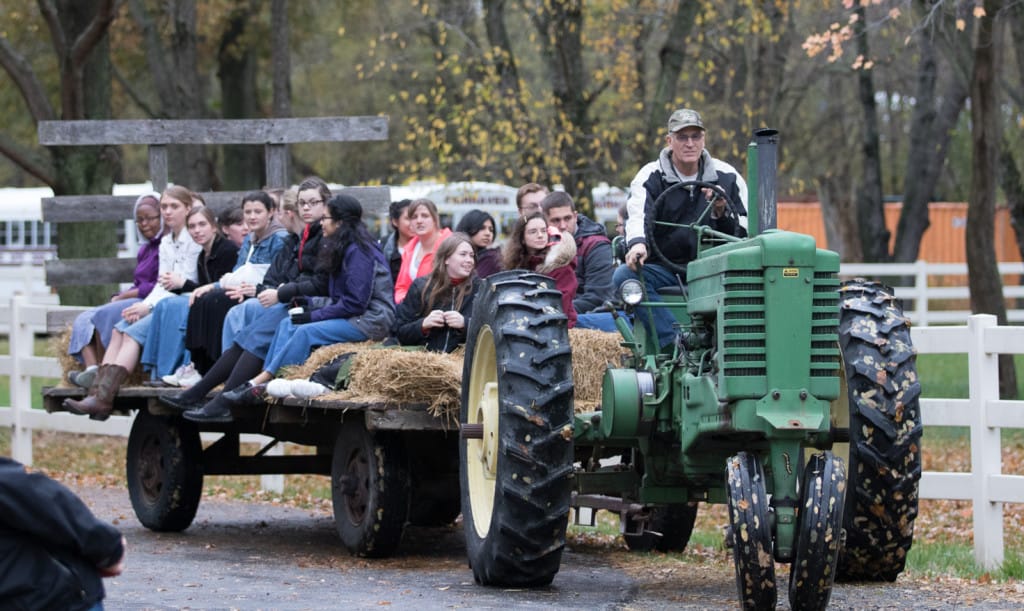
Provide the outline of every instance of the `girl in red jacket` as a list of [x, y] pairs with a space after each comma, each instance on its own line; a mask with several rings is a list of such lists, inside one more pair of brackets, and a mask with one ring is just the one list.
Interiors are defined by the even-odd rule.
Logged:
[[555, 279], [556, 287], [562, 294], [563, 309], [568, 318], [568, 325], [571, 329], [576, 324], [577, 314], [573, 304], [578, 284], [575, 273], [576, 245], [573, 236], [568, 233], [559, 233], [554, 227], [549, 227], [543, 214], [538, 212], [517, 220], [505, 245], [503, 255], [504, 270], [524, 269], [548, 275]]
[[402, 256], [401, 268], [395, 281], [394, 295], [396, 305], [403, 301], [412, 283], [416, 278], [430, 274], [432, 268], [434, 253], [443, 240], [453, 233], [449, 229], [441, 227], [439, 216], [436, 205], [428, 199], [413, 200], [405, 212], [415, 236], [405, 246]]

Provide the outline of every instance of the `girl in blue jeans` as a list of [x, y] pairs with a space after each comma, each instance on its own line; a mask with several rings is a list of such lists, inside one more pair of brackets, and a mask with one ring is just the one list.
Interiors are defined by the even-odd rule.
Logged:
[[389, 333], [395, 319], [395, 307], [392, 300], [393, 288], [389, 267], [377, 243], [362, 220], [362, 206], [354, 197], [338, 194], [328, 201], [327, 212], [321, 221], [325, 242], [321, 249], [319, 264], [328, 271], [328, 305], [317, 309], [302, 308], [280, 321], [269, 348], [263, 369], [256, 377], [231, 390], [220, 393], [200, 409], [186, 411], [184, 418], [199, 422], [231, 422], [231, 409], [252, 392], [262, 396], [260, 385], [268, 382], [281, 367], [304, 362], [314, 348], [328, 344], [384, 339]]

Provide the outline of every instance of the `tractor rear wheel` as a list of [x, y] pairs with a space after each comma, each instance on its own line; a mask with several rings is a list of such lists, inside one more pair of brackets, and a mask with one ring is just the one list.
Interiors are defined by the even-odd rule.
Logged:
[[571, 360], [566, 317], [561, 308], [561, 294], [550, 277], [532, 273], [506, 272], [489, 277], [476, 296], [466, 348], [461, 409], [460, 469], [462, 509], [469, 562], [477, 582], [483, 585], [528, 587], [548, 585], [559, 570], [568, 520], [571, 491], [573, 388]]
[[755, 610], [776, 608], [777, 588], [775, 576], [772, 529], [769, 520], [769, 502], [766, 491], [766, 482], [762, 464], [755, 454], [740, 452], [728, 460], [726, 469], [729, 521], [733, 538], [733, 552], [738, 592], [740, 599], [741, 608]]
[[919, 405], [920, 386], [917, 374], [915, 352], [911, 343], [909, 323], [891, 289], [879, 283], [856, 280], [842, 285], [839, 335], [848, 389], [850, 442], [847, 472], [848, 484], [844, 514], [846, 542], [839, 558], [838, 578], [851, 581], [894, 581], [904, 568], [907, 554], [912, 545], [914, 522], [918, 514], [918, 487], [921, 474], [920, 442], [923, 431]]

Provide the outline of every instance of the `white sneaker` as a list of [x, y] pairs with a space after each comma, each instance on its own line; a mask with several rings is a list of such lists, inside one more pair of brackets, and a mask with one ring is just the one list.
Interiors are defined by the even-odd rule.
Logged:
[[195, 370], [193, 365], [189, 363], [185, 372], [177, 378], [181, 387], [191, 387], [198, 383], [203, 377]]
[[266, 390], [266, 394], [272, 397], [279, 398], [285, 398], [291, 395], [291, 386], [292, 380], [280, 378], [275, 378], [267, 383]]
[[190, 362], [181, 366], [172, 374], [165, 375], [161, 377], [162, 381], [167, 384], [173, 386], [193, 386], [201, 377], [194, 368], [194, 364]]
[[291, 394], [296, 397], [302, 399], [307, 399], [327, 393], [329, 389], [321, 384], [304, 379], [293, 380], [291, 386]]
[[267, 383], [266, 388], [266, 394], [276, 398], [285, 398], [291, 396], [301, 399], [307, 399], [327, 393], [329, 389], [321, 384], [304, 379], [297, 379], [293, 380], [276, 378]]
[[92, 385], [98, 372], [98, 365], [92, 365], [81, 371], [72, 371], [68, 373], [68, 377], [69, 381], [78, 386], [84, 388], [89, 389]]

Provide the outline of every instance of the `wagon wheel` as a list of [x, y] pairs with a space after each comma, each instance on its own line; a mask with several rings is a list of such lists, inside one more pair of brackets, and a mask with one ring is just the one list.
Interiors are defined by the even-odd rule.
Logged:
[[409, 512], [410, 484], [407, 458], [400, 438], [394, 435], [367, 431], [361, 422], [349, 421], [343, 424], [336, 439], [332, 460], [332, 500], [336, 529], [344, 545], [352, 554], [365, 557], [387, 557], [394, 553], [401, 539]]
[[746, 452], [741, 452], [727, 460], [726, 474], [727, 478], [729, 520], [733, 535], [733, 552], [738, 591], [742, 609], [771, 609], [775, 607], [777, 596], [774, 566], [772, 533], [769, 521], [769, 506], [766, 491], [763, 468], [757, 456]]
[[627, 532], [624, 536], [625, 543], [630, 550], [643, 552], [655, 550], [661, 552], [681, 552], [685, 550], [691, 536], [698, 511], [698, 503], [686, 503], [663, 506], [658, 506], [651, 509], [651, 517], [644, 532], [639, 534], [632, 534], [633, 529], [627, 528]]
[[134, 511], [140, 522], [150, 530], [177, 532], [187, 529], [196, 515], [201, 496], [203, 480], [202, 451], [198, 429], [195, 424], [176, 417], [154, 416], [144, 409], [138, 412], [130, 431], [126, 455], [126, 477], [130, 500]]
[[791, 608], [795, 610], [823, 610], [827, 607], [835, 577], [836, 564], [843, 540], [842, 522], [846, 485], [845, 467], [841, 459], [826, 451], [812, 456], [805, 467], [801, 481], [801, 501], [798, 509], [795, 548], [790, 574], [789, 595]]

